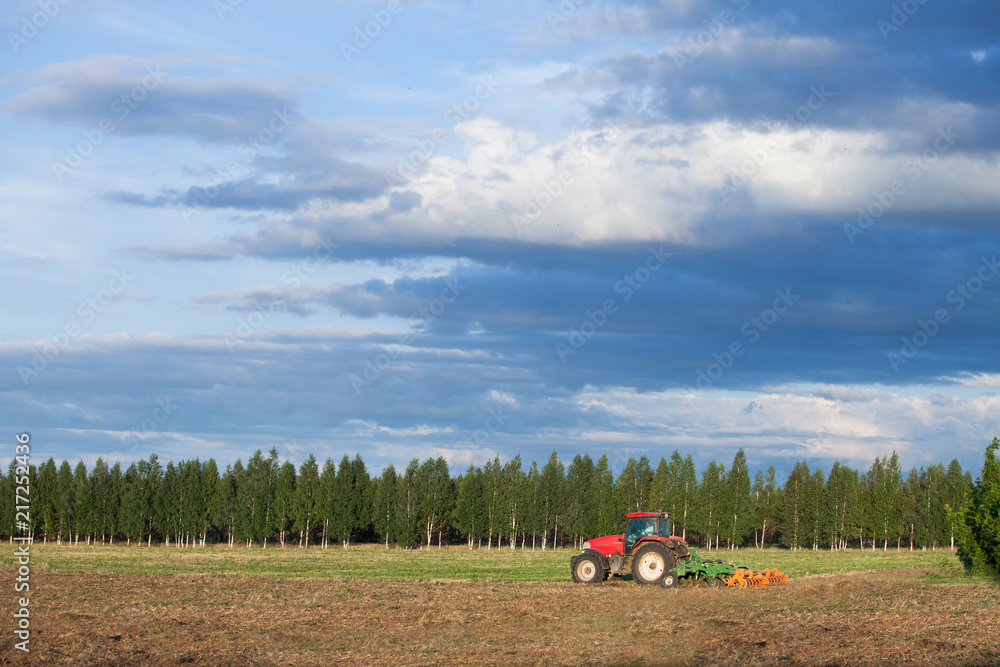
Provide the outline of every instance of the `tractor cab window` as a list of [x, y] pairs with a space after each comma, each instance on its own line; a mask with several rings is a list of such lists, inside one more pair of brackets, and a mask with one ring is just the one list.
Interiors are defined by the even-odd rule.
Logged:
[[642, 538], [655, 535], [657, 527], [655, 519], [634, 518], [630, 520], [628, 526], [626, 534], [626, 544], [631, 545]]
[[659, 535], [663, 537], [669, 537], [671, 534], [670, 524], [669, 519], [661, 519], [659, 522]]

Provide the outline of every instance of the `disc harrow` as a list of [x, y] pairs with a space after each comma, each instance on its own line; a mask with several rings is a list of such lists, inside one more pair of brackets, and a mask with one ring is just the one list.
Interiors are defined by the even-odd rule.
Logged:
[[740, 588], [785, 584], [788, 580], [787, 576], [780, 572], [779, 568], [771, 568], [758, 571], [754, 571], [749, 569], [740, 569], [733, 572], [726, 582], [727, 587], [742, 587]]

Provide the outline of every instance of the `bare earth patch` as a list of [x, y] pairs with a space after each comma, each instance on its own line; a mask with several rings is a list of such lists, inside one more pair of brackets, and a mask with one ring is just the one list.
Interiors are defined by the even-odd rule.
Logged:
[[[249, 575], [141, 575], [47, 572], [33, 592], [31, 655], [14, 650], [9, 632], [0, 641], [0, 664], [144, 665], [183, 664], [269, 665], [346, 664], [662, 664], [666, 665], [755, 664], [816, 665], [899, 664], [994, 665], [1000, 657], [1000, 590], [988, 584], [929, 584], [926, 570], [898, 570], [793, 579], [788, 585], [756, 589], [651, 588], [620, 581], [590, 587], [566, 583], [518, 583], [287, 578]], [[5, 595], [3, 617], [11, 618], [12, 598]]]

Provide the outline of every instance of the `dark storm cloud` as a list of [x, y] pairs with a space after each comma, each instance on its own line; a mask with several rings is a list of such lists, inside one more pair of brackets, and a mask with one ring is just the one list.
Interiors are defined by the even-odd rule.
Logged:
[[[660, 32], [702, 30], [710, 19], [727, 10], [739, 20], [765, 21], [779, 30], [790, 33], [854, 36], [872, 42], [885, 42], [878, 25], [880, 19], [889, 19], [893, 11], [892, 4], [903, 5], [895, 0], [875, 2], [863, 0], [848, 0], [834, 4], [805, 5], [787, 0], [712, 0], [696, 3], [678, 2], [613, 0], [606, 5], [641, 9], [643, 19], [653, 31]], [[930, 34], [936, 35], [936, 39], [975, 48], [990, 44], [997, 38], [993, 29], [1000, 21], [1000, 11], [994, 3], [983, 0], [953, 4], [914, 0], [906, 16], [905, 28], [889, 32], [890, 37], [918, 41]]]
[[951, 122], [960, 124], [969, 135], [966, 150], [993, 149], [1000, 143], [1000, 9], [995, 2], [911, 3], [918, 11], [901, 19], [891, 17], [897, 4], [858, 2], [817, 7], [783, 2], [740, 2], [697, 3], [681, 12], [668, 7], [646, 6], [647, 17], [666, 38], [668, 46], [658, 53], [634, 52], [607, 57], [580, 66], [547, 82], [549, 87], [570, 91], [604, 92], [603, 102], [591, 106], [591, 116], [600, 121], [621, 116], [654, 124], [664, 122], [698, 123], [720, 118], [739, 123], [779, 122], [795, 115], [816, 89], [830, 91], [829, 101], [809, 114], [808, 121], [816, 126], [893, 130], [931, 134], [944, 119], [926, 113], [927, 105], [953, 105]]
[[[651, 250], [649, 245], [583, 250], [537, 247], [515, 254], [463, 252], [483, 264], [455, 269], [448, 276], [372, 280], [354, 284], [321, 284], [284, 294], [288, 306], [298, 312], [335, 312], [362, 319], [384, 316], [406, 319], [412, 329], [465, 350], [489, 349], [503, 355], [531, 354], [557, 383], [576, 389], [588, 383], [635, 386], [650, 390], [694, 384], [698, 372], [737, 341], [747, 349], [736, 370], [715, 384], [728, 387], [755, 386], [795, 381], [834, 382], [926, 382], [964, 372], [1000, 371], [1000, 345], [994, 336], [1000, 304], [1000, 276], [991, 280], [1000, 242], [965, 230], [935, 230], [915, 235], [912, 229], [880, 228], [852, 247], [838, 226], [814, 224], [798, 239], [774, 237], [726, 248], [677, 250], [655, 272], [644, 271]], [[895, 369], [886, 356], [942, 309], [948, 316], [920, 357]], [[252, 310], [269, 292], [202, 296], [236, 309]], [[597, 331], [579, 348], [560, 356], [557, 345], [582, 341], [575, 332], [598, 320]], [[444, 294], [448, 303], [430, 317], [427, 309]], [[782, 312], [776, 322], [768, 320], [775, 303]], [[612, 307], [601, 316], [600, 312], [610, 300]]]

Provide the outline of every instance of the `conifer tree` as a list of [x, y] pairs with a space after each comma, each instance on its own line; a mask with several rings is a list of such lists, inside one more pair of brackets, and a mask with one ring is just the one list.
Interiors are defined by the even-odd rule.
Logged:
[[73, 474], [72, 469], [68, 461], [64, 460], [58, 469], [57, 484], [57, 509], [58, 525], [57, 540], [60, 544], [63, 539], [70, 540], [71, 530], [71, 523], [73, 508]]
[[410, 461], [403, 475], [397, 481], [396, 509], [395, 514], [395, 531], [398, 538], [398, 543], [405, 546], [419, 546], [421, 537], [418, 515], [420, 496], [418, 485], [418, 474], [420, 465], [419, 460], [415, 458]]
[[533, 461], [526, 475], [526, 506], [522, 532], [522, 547], [525, 543], [526, 534], [531, 534], [531, 549], [535, 549], [538, 538], [542, 530], [542, 520], [540, 490], [540, 484], [541, 474], [536, 461]]
[[959, 528], [955, 514], [948, 514], [946, 507], [959, 508], [964, 507], [969, 492], [972, 487], [971, 475], [967, 471], [964, 475], [959, 461], [955, 459], [949, 463], [943, 482], [942, 496], [940, 506], [946, 517], [947, 527], [943, 538], [947, 539], [950, 548], [954, 549]]
[[[54, 458], [50, 458], [39, 467], [38, 472], [37, 487], [32, 489], [35, 499], [32, 509], [32, 513], [37, 520], [43, 543], [56, 537], [59, 522], [57, 498], [58, 480], [57, 470]], [[14, 496], [4, 496], [5, 500]]]
[[143, 481], [143, 493], [142, 506], [146, 524], [147, 546], [151, 546], [156, 523], [156, 506], [155, 502], [163, 476], [163, 469], [157, 455], [153, 452], [148, 461], [139, 461], [139, 471]]
[[322, 500], [321, 509], [322, 524], [321, 537], [321, 544], [324, 549], [328, 547], [329, 540], [331, 533], [331, 521], [338, 509], [339, 498], [337, 476], [337, 465], [329, 457], [324, 464], [319, 483]]
[[143, 481], [136, 463], [132, 463], [126, 471], [123, 480], [123, 489], [121, 499], [121, 507], [119, 517], [119, 530], [125, 537], [129, 545], [133, 542], [140, 543], [145, 536], [146, 523], [144, 517], [145, 516]]
[[179, 547], [180, 519], [180, 475], [176, 466], [173, 461], [169, 461], [165, 469], [154, 500], [155, 525], [157, 529], [165, 539], [165, 546], [169, 546], [171, 538]]
[[722, 520], [727, 513], [726, 504], [725, 471], [723, 466], [712, 460], [707, 465], [702, 474], [702, 478], [698, 489], [697, 510], [695, 515], [697, 530], [704, 536], [706, 548], [711, 549], [714, 541], [717, 549]]
[[266, 548], [268, 539], [274, 534], [276, 526], [276, 516], [274, 512], [274, 502], [277, 477], [278, 457], [276, 449], [272, 449], [266, 459], [260, 450], [255, 451], [248, 461], [242, 485], [237, 479], [237, 498], [249, 547], [255, 542], [260, 542], [262, 548]]
[[650, 488], [650, 498], [651, 506], [657, 509], [669, 512], [672, 517], [676, 515], [675, 502], [669, 495], [669, 491], [673, 485], [672, 479], [673, 471], [665, 457], [661, 456], [653, 475], [653, 479]]
[[[550, 543], [554, 549], [557, 545], [557, 535], [561, 519], [565, 514], [566, 489], [565, 470], [564, 465], [558, 460], [557, 453], [553, 451], [541, 472], [539, 482], [539, 506], [542, 517], [542, 550]], [[551, 532], [551, 542], [549, 538]]]
[[318, 519], [322, 516], [321, 497], [321, 491], [318, 464], [314, 455], [310, 454], [300, 467], [296, 487], [294, 510], [294, 529], [299, 532], [299, 541], [300, 547], [308, 548], [311, 533]]
[[921, 478], [923, 470], [919, 471], [914, 466], [907, 475], [901, 495], [901, 516], [903, 532], [907, 538], [909, 549], [912, 551], [920, 529], [919, 501], [922, 496], [922, 482]]
[[75, 535], [75, 543], [79, 543], [81, 533], [88, 544], [91, 531], [90, 528], [92, 500], [90, 485], [85, 464], [81, 460], [74, 469], [73, 481], [72, 524], [72, 530]]
[[109, 509], [109, 515], [107, 518], [107, 527], [110, 544], [114, 544], [116, 535], [120, 535], [119, 526], [120, 521], [119, 516], [121, 504], [121, 496], [123, 492], [123, 476], [120, 463], [116, 462], [110, 469], [109, 478], [109, 487], [108, 492], [110, 496]]
[[245, 539], [240, 530], [243, 513], [240, 508], [238, 496], [238, 486], [242, 481], [244, 473], [242, 462], [238, 458], [235, 463], [227, 467], [225, 472], [220, 479], [218, 508], [216, 516], [217, 525], [226, 532], [228, 547], [233, 547], [237, 539], [241, 540]]
[[781, 539], [784, 544], [794, 550], [800, 548], [808, 533], [809, 514], [808, 509], [808, 501], [813, 479], [808, 464], [801, 460], [796, 462], [791, 473], [785, 482], [781, 515]]
[[369, 504], [370, 496], [369, 488], [371, 481], [370, 476], [360, 454], [356, 454], [351, 463], [351, 474], [353, 485], [352, 500], [354, 504], [352, 532], [367, 531], [371, 526], [372, 522], [371, 509]]
[[200, 491], [202, 512], [197, 522], [197, 531], [200, 536], [201, 546], [205, 546], [208, 531], [214, 524], [216, 516], [218, 515], [222, 489], [216, 460], [210, 458], [204, 465], [201, 471], [201, 487]]
[[598, 531], [596, 523], [597, 511], [597, 495], [595, 487], [595, 469], [593, 461], [588, 454], [582, 456], [577, 454], [572, 461], [567, 472], [566, 484], [567, 490], [566, 502], [567, 518], [566, 525], [567, 531], [574, 536], [574, 546], [579, 547], [583, 540], [596, 535]]
[[741, 447], [734, 457], [733, 463], [726, 477], [726, 490], [724, 506], [726, 511], [722, 523], [724, 535], [731, 548], [740, 546], [750, 530], [752, 517], [750, 493], [751, 484], [744, 451]]
[[686, 540], [688, 532], [695, 523], [695, 512], [697, 499], [700, 490], [695, 465], [690, 453], [682, 459], [676, 449], [670, 463], [672, 473], [669, 478], [672, 484], [668, 492], [669, 497], [674, 500], [672, 522], [674, 526], [681, 526], [679, 531], [675, 528], [673, 532]]
[[487, 462], [483, 467], [482, 481], [485, 528], [487, 538], [487, 549], [492, 548], [494, 535], [496, 536], [498, 548], [506, 512], [503, 502], [503, 467], [496, 455], [492, 460]]
[[456, 480], [457, 495], [455, 509], [453, 515], [453, 525], [466, 538], [468, 549], [472, 550], [477, 539], [481, 540], [483, 533], [483, 501], [482, 471], [471, 463], [468, 470]]
[[[205, 513], [203, 491], [202, 466], [198, 458], [181, 462], [179, 469], [178, 487], [179, 525], [179, 538], [183, 540], [183, 546], [195, 546], [196, 542], [202, 531], [202, 524]], [[180, 541], [177, 546], [182, 546]]]
[[285, 535], [292, 527], [296, 497], [296, 473], [294, 464], [287, 460], [279, 469], [276, 485], [274, 510], [280, 546], [285, 548]]
[[995, 437], [986, 450], [983, 469], [974, 486], [967, 495], [965, 503], [958, 511], [952, 512], [952, 520], [955, 525], [958, 547], [958, 555], [968, 571], [990, 573], [1000, 577], [1000, 463], [997, 459], [997, 452], [1000, 447], [1000, 439]]
[[526, 502], [526, 478], [519, 454], [502, 467], [501, 503], [504, 517], [501, 526], [501, 535], [509, 541], [509, 548], [514, 549], [519, 530], [523, 521]]
[[831, 469], [827, 482], [826, 494], [829, 516], [829, 523], [828, 530], [831, 549], [845, 549], [849, 540], [857, 532], [853, 524], [856, 515], [855, 506], [858, 500], [858, 476], [857, 472], [835, 461]]
[[811, 545], [813, 550], [818, 550], [825, 534], [830, 521], [825, 494], [825, 477], [822, 469], [816, 468], [812, 474], [808, 492], [807, 504], [809, 516], [809, 528]]
[[435, 533], [437, 532], [439, 545], [442, 531], [453, 502], [451, 481], [446, 460], [442, 457], [426, 459], [418, 469], [416, 480], [418, 493], [417, 510], [417, 517], [423, 531], [426, 546], [430, 546]]
[[114, 501], [109, 469], [103, 458], [98, 458], [90, 473], [89, 482], [91, 497], [90, 511], [91, 515], [89, 523], [94, 534], [95, 543], [98, 538], [103, 544], [107, 539], [109, 532], [113, 531], [114, 526], [111, 522], [114, 512], [113, 507]]
[[610, 468], [608, 457], [603, 453], [594, 466], [593, 478], [594, 496], [594, 522], [590, 530], [591, 536], [612, 534], [624, 531], [625, 516], [618, 513], [614, 497], [615, 489], [614, 473]]
[[333, 490], [333, 496], [327, 499], [330, 522], [330, 535], [339, 542], [344, 549], [348, 548], [353, 529], [357, 522], [358, 501], [354, 496], [355, 483], [354, 474], [349, 457], [345, 454], [338, 465]]

